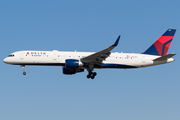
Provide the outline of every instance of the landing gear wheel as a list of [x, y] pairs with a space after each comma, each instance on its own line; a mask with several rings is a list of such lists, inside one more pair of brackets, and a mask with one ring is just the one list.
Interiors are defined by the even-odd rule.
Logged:
[[94, 71], [93, 76], [96, 76], [98, 74], [95, 72]]
[[96, 72], [89, 72], [89, 74], [87, 76], [88, 80], [89, 78], [94, 79], [97, 74]]
[[26, 72], [23, 72], [23, 75], [26, 75]]
[[94, 79], [95, 76], [91, 76], [91, 79]]
[[91, 77], [88, 73], [87, 78], [89, 79]]

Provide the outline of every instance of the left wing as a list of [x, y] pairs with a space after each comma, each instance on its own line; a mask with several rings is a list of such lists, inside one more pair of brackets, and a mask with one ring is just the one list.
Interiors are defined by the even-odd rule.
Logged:
[[117, 46], [120, 38], [120, 37], [119, 35], [114, 44], [107, 48], [101, 51], [100, 51], [88, 56], [81, 59], [81, 62], [85, 63], [94, 64], [102, 65], [102, 61], [106, 59], [111, 53], [110, 51]]

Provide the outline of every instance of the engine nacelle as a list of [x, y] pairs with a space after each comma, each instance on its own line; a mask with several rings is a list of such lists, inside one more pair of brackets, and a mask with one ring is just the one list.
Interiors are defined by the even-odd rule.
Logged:
[[75, 74], [79, 72], [84, 72], [84, 69], [68, 69], [64, 67], [63, 68], [63, 74], [70, 75]]
[[65, 67], [68, 68], [79, 68], [79, 67], [83, 66], [82, 62], [78, 61], [80, 60], [72, 59], [66, 59], [65, 62]]

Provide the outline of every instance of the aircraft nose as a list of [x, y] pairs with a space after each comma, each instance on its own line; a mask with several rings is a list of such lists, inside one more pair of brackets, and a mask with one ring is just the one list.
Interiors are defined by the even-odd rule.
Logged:
[[9, 62], [8, 61], [6, 57], [3, 61], [5, 63]]

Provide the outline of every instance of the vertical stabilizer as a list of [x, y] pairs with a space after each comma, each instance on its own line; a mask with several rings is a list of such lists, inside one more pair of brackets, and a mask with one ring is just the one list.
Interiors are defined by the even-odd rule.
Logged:
[[176, 29], [169, 29], [158, 39], [156, 40], [158, 41], [153, 42], [155, 43], [151, 45], [143, 54], [156, 55], [160, 56], [164, 56], [166, 55], [171, 44], [173, 38], [176, 31]]

